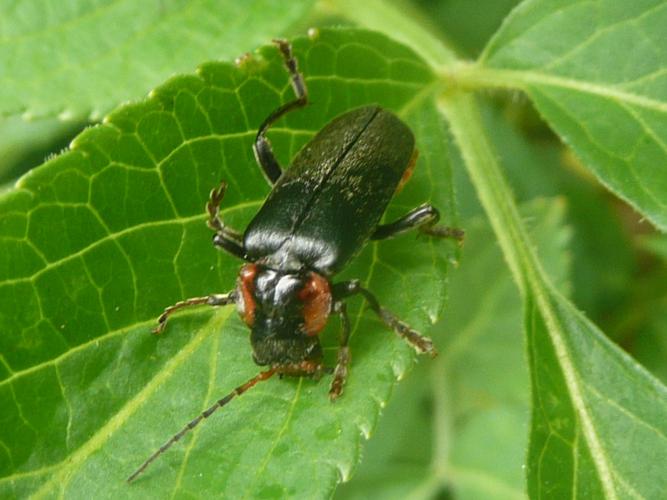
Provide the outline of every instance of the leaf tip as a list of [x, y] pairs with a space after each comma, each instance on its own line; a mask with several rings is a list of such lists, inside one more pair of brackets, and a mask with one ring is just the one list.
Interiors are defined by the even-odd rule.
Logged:
[[341, 463], [336, 463], [335, 466], [337, 469], [339, 474], [340, 480], [340, 482], [347, 482], [350, 480], [351, 476], [351, 468]]
[[400, 362], [394, 362], [391, 366], [394, 377], [397, 382], [401, 381], [404, 377], [406, 372], [406, 367], [404, 363]]

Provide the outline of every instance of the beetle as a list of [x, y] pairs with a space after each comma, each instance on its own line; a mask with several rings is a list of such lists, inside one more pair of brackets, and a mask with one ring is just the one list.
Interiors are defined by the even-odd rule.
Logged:
[[[219, 400], [189, 423], [156, 451], [127, 479], [130, 483], [152, 462], [205, 418], [258, 383], [275, 375], [320, 377], [326, 372], [333, 373], [329, 394], [332, 401], [340, 396], [348, 373], [350, 325], [344, 299], [360, 294], [383, 323], [407, 341], [419, 353], [437, 355], [431, 339], [419, 333], [380, 305], [376, 297], [357, 280], [332, 283], [332, 277], [344, 268], [369, 240], [383, 240], [413, 229], [431, 236], [462, 239], [464, 231], [437, 225], [440, 215], [437, 209], [429, 204], [419, 206], [394, 222], [379, 224], [392, 195], [409, 179], [416, 162], [415, 138], [407, 125], [391, 112], [378, 106], [364, 106], [343, 113], [324, 126], [297, 154], [289, 168], [282, 171], [266, 133], [279, 118], [308, 104], [307, 88], [288, 41], [274, 40], [289, 74], [295, 98], [274, 110], [259, 127], [253, 147], [256, 160], [272, 187], [269, 196], [243, 233], [230, 228], [220, 219], [219, 210], [226, 188], [225, 182], [212, 191], [206, 206], [208, 227], [214, 231], [213, 245], [245, 261], [239, 272], [236, 287], [228, 293], [191, 298], [167, 307], [158, 320], [154, 333], [162, 333], [171, 314], [183, 308], [200, 305], [219, 306], [235, 304], [241, 318], [249, 328], [255, 364], [269, 367]], [[331, 314], [338, 314], [342, 323], [336, 367], [332, 371], [323, 365], [319, 336]]]

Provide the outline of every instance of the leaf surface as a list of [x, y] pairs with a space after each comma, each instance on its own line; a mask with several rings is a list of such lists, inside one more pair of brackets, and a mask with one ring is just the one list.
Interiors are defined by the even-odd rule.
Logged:
[[597, 176], [603, 184], [630, 203], [662, 231], [667, 230], [667, 170], [663, 167], [667, 162], [667, 48], [663, 36], [667, 28], [667, 3], [663, 0], [643, 0], [629, 3], [622, 0], [528, 0], [515, 9], [492, 40], [471, 72], [473, 77], [488, 84], [521, 88], [526, 91], [549, 124]]
[[[548, 297], [554, 315], [543, 315], [534, 302], [528, 304], [527, 319], [533, 391], [533, 422], [529, 452], [528, 486], [531, 497], [538, 498], [566, 497], [659, 498], [667, 487], [662, 465], [667, 459], [667, 427], [664, 416], [667, 412], [667, 390], [638, 364], [611, 344], [598, 329], [561, 296], [553, 292]], [[649, 463], [638, 459], [638, 450], [653, 457]]]
[[[629, 497], [657, 498], [667, 489], [667, 484], [662, 466], [667, 460], [667, 389], [612, 342], [557, 290], [547, 277], [530, 241], [506, 183], [496, 163], [495, 155], [485, 134], [478, 106], [472, 96], [454, 95], [442, 101], [442, 110], [449, 118], [453, 131], [481, 200], [525, 301], [527, 341], [533, 393], [533, 414], [528, 461], [528, 493], [532, 498]], [[648, 464], [637, 457], [652, 456]]]
[[70, 119], [89, 116], [96, 121], [113, 107], [126, 100], [142, 97], [152, 88], [173, 74], [193, 71], [199, 61], [233, 58], [281, 33], [312, 5], [312, 0], [297, 0], [279, 4], [268, 0], [250, 0], [241, 2], [205, 0], [144, 0], [138, 9], [136, 2], [129, 0], [60, 1], [40, 0], [31, 2], [1, 2], [0, 7], [0, 66], [2, 70], [0, 92], [0, 115], [22, 113], [27, 117], [59, 116]]
[[[399, 385], [366, 449], [364, 460], [351, 482], [337, 489], [337, 498], [433, 498], [445, 490], [455, 499], [525, 499], [525, 461], [530, 410], [529, 374], [522, 334], [522, 303], [498, 247], [487, 243], [494, 238], [488, 221], [475, 217], [464, 220], [466, 243], [460, 266], [451, 277], [447, 312], [436, 326], [442, 337], [440, 356], [431, 364], [422, 363]], [[530, 231], [554, 280], [562, 282], [567, 278], [569, 263], [565, 248], [570, 232], [563, 224], [564, 203], [552, 200], [540, 200], [521, 206], [521, 213], [530, 223]]]
[[[412, 350], [360, 307], [360, 299], [350, 300], [353, 328], [351, 373], [344, 396], [333, 405], [327, 398], [329, 377], [318, 381], [275, 378], [260, 385], [210, 418], [155, 463], [130, 487], [124, 479], [153, 451], [195, 415], [259, 371], [251, 360], [248, 333], [231, 309], [190, 311], [173, 319], [159, 339], [148, 333], [161, 309], [179, 299], [232, 289], [240, 262], [213, 249], [203, 210], [209, 191], [224, 177], [230, 186], [223, 204], [223, 216], [229, 225], [243, 229], [269, 191], [250, 149], [257, 128], [270, 111], [294, 96], [276, 49], [271, 47], [238, 66], [220, 63], [205, 64], [196, 75], [178, 76], [152, 93], [149, 100], [114, 111], [102, 125], [88, 130], [75, 140], [71, 151], [34, 170], [0, 200], [0, 332], [0, 405], [3, 409], [0, 436], [0, 497], [117, 497], [226, 495], [232, 497], [328, 496], [339, 481], [348, 477], [358, 460], [362, 434], [368, 436], [395, 383], [415, 361]], [[429, 199], [438, 206], [451, 224], [454, 211], [443, 124], [432, 99], [436, 88], [431, 72], [411, 51], [379, 35], [357, 31], [323, 31], [313, 38], [295, 40], [294, 51], [308, 83], [312, 104], [275, 125], [270, 136], [283, 165], [327, 120], [355, 106], [375, 102], [394, 110], [413, 127], [421, 154], [413, 179], [395, 199], [387, 215], [390, 219]], [[382, 303], [419, 329], [427, 328], [438, 316], [445, 298], [445, 276], [456, 245], [406, 236], [367, 247], [340, 279], [358, 277], [377, 293]], [[324, 334], [327, 360], [333, 364], [338, 326], [335, 317]]]

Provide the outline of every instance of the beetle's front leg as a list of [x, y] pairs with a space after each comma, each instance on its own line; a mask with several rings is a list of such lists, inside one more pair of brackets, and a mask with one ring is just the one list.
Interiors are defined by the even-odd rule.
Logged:
[[245, 260], [245, 250], [243, 244], [243, 237], [239, 232], [225, 225], [220, 216], [219, 211], [227, 186], [226, 182], [223, 181], [218, 188], [211, 189], [209, 200], [206, 205], [208, 216], [207, 224], [209, 228], [216, 232], [213, 241], [214, 245], [237, 257]]
[[337, 357], [337, 361], [332, 382], [330, 387], [329, 396], [332, 401], [338, 398], [341, 394], [347, 377], [350, 358], [350, 351], [348, 346], [350, 330], [350, 324], [346, 309], [345, 303], [341, 301], [335, 303], [334, 307], [334, 311], [340, 315], [341, 325], [340, 343]]
[[405, 340], [420, 354], [428, 354], [432, 357], [436, 356], [437, 352], [430, 338], [421, 334], [399, 319], [392, 313], [381, 306], [374, 295], [368, 290], [361, 286], [359, 280], [352, 280], [335, 284], [333, 288], [333, 294], [334, 300], [339, 300], [345, 297], [357, 294], [361, 294], [366, 300], [371, 308], [385, 324]]
[[158, 323], [157, 328], [153, 329], [153, 333], [158, 334], [162, 333], [165, 327], [168, 317], [176, 311], [183, 308], [200, 305], [221, 306], [235, 303], [236, 299], [236, 291], [234, 290], [225, 294], [214, 294], [202, 297], [196, 297], [180, 301], [171, 306], [167, 307], [158, 319]]
[[379, 225], [371, 236], [371, 239], [379, 240], [393, 237], [409, 230], [416, 229], [425, 234], [436, 237], [442, 237], [453, 238], [459, 241], [463, 241], [464, 231], [460, 229], [437, 225], [440, 218], [440, 213], [436, 208], [429, 204], [424, 204], [412, 210], [402, 217], [391, 223]]

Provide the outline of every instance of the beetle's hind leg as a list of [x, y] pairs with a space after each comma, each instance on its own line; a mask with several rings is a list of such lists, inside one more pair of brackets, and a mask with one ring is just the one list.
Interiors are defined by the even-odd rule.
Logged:
[[284, 104], [272, 112], [264, 121], [259, 128], [253, 147], [256, 159], [270, 183], [274, 184], [282, 174], [282, 170], [276, 158], [269, 140], [265, 135], [273, 123], [291, 111], [305, 106], [308, 102], [308, 94], [306, 85], [302, 75], [298, 70], [296, 59], [293, 57], [290, 44], [284, 40], [278, 39], [274, 41], [281, 53], [286, 67], [289, 72], [291, 79], [291, 84], [296, 97], [295, 99]]
[[346, 309], [345, 303], [339, 300], [334, 307], [334, 311], [340, 315], [341, 325], [340, 343], [337, 358], [337, 363], [334, 372], [334, 376], [330, 387], [329, 396], [332, 401], [338, 398], [341, 394], [347, 377], [350, 358], [350, 351], [348, 346], [350, 330], [350, 324]]
[[371, 236], [372, 240], [379, 240], [393, 237], [410, 230], [416, 229], [425, 234], [436, 237], [452, 238], [462, 242], [464, 235], [464, 231], [460, 229], [437, 225], [440, 218], [440, 213], [436, 208], [429, 204], [424, 204], [412, 210], [402, 217], [391, 223], [379, 225]]
[[213, 241], [214, 245], [222, 249], [235, 256], [245, 260], [245, 250], [243, 244], [243, 237], [239, 232], [225, 225], [220, 217], [219, 208], [228, 185], [223, 181], [218, 188], [214, 188], [210, 194], [209, 200], [206, 205], [206, 210], [208, 214], [207, 224], [209, 228], [216, 232]]
[[188, 307], [201, 305], [220, 306], [227, 305], [236, 302], [236, 290], [224, 294], [214, 294], [202, 297], [196, 297], [180, 301], [171, 306], [167, 307], [158, 319], [158, 323], [157, 327], [153, 329], [153, 333], [158, 334], [162, 333], [165, 329], [167, 320], [169, 316], [178, 310]]
[[333, 290], [334, 299], [337, 300], [357, 294], [361, 294], [366, 300], [371, 308], [378, 316], [386, 326], [390, 328], [407, 342], [420, 354], [427, 354], [434, 358], [438, 353], [433, 344], [432, 340], [428, 337], [423, 335], [398, 318], [392, 313], [380, 305], [376, 297], [368, 290], [362, 287], [358, 280], [353, 280], [335, 284]]

